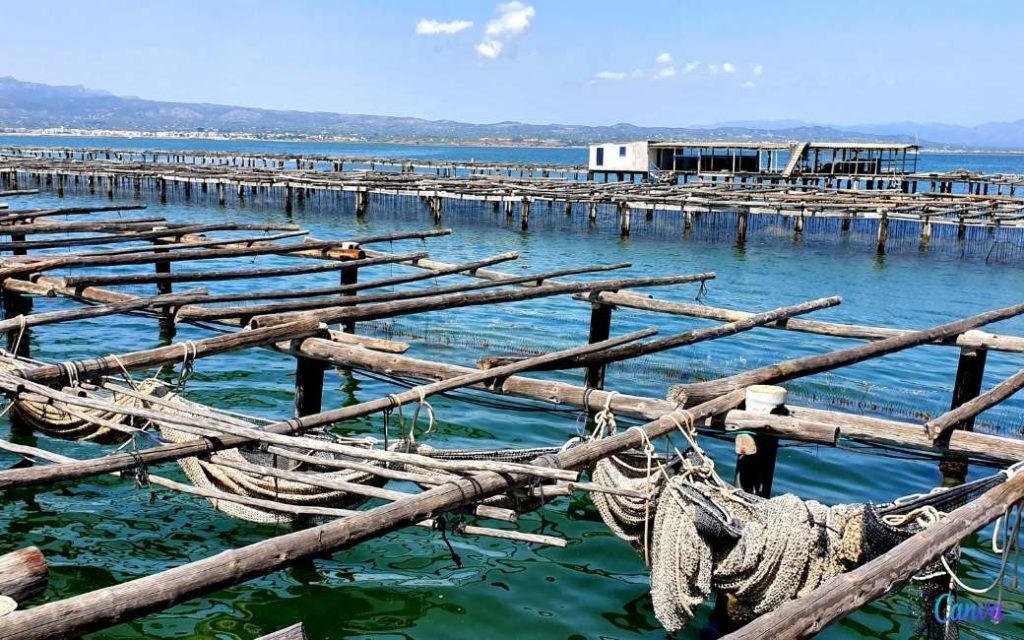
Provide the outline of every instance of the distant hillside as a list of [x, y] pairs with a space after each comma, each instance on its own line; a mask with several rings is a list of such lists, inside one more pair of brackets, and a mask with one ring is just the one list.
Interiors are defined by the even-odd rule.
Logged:
[[[70, 129], [191, 132], [199, 130], [262, 135], [330, 136], [372, 141], [464, 142], [494, 140], [582, 144], [598, 141], [650, 139], [707, 140], [812, 140], [833, 141], [837, 140], [942, 143], [967, 146], [1024, 147], [1024, 122], [968, 128], [948, 125], [917, 125], [912, 123], [858, 128], [816, 125], [793, 121], [731, 123], [690, 128], [644, 127], [623, 123], [607, 126], [593, 126], [507, 122], [476, 124], [444, 120], [322, 112], [283, 111], [224, 105], [165, 102], [118, 96], [78, 86], [55, 86], [19, 81], [9, 76], [0, 78], [0, 129], [43, 129], [65, 127]], [[1016, 127], [1013, 136], [1002, 131], [1005, 127]]]

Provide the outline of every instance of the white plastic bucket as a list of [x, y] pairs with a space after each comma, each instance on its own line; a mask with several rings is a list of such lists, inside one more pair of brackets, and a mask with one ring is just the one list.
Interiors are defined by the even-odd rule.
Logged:
[[767, 414], [784, 405], [787, 398], [787, 391], [784, 387], [768, 385], [754, 385], [747, 388], [745, 400], [745, 409], [750, 412]]

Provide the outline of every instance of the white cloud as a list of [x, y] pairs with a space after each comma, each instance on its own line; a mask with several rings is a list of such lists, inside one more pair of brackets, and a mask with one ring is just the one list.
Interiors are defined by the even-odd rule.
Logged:
[[497, 17], [488, 22], [485, 29], [485, 37], [476, 47], [477, 52], [484, 57], [491, 59], [497, 58], [501, 53], [509, 39], [525, 32], [529, 27], [536, 13], [534, 7], [515, 0], [510, 2], [498, 4], [495, 9]]
[[503, 44], [500, 41], [486, 39], [476, 45], [475, 50], [481, 55], [487, 58], [492, 59], [496, 58], [501, 52], [503, 48]]
[[683, 74], [688, 74], [692, 73], [698, 69], [700, 64], [699, 61], [692, 61], [684, 64], [682, 71]]
[[430, 19], [422, 19], [417, 23], [415, 31], [419, 35], [449, 35], [454, 34], [469, 28], [473, 25], [473, 21], [461, 20], [455, 20], [448, 22], [442, 22]]
[[753, 73], [756, 75], [761, 75], [763, 72], [763, 65], [759, 63], [758, 63], [753, 66]]
[[668, 66], [660, 69], [655, 73], [654, 78], [659, 80], [671, 78], [677, 74], [677, 69], [673, 66]]
[[486, 29], [486, 35], [493, 38], [500, 36], [517, 34], [526, 30], [535, 14], [535, 8], [517, 1], [497, 5], [496, 9], [499, 14], [497, 18], [488, 23]]
[[753, 89], [757, 86], [756, 85], [753, 81], [748, 80], [741, 85], [742, 88], [747, 89]]
[[601, 71], [596, 74], [595, 78], [603, 80], [621, 80], [627, 78], [627, 72], [611, 71]]
[[708, 70], [711, 75], [717, 75], [721, 70], [720, 65], [712, 63], [707, 65]]
[[674, 61], [670, 53], [665, 52], [658, 55], [655, 60], [658, 64], [670, 64]]
[[724, 73], [731, 74], [736, 72], [736, 68], [733, 64], [729, 63], [725, 63], [720, 67]]

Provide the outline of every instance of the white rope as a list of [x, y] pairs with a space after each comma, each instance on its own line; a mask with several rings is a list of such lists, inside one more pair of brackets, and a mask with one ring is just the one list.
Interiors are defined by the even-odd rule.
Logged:
[[410, 428], [409, 437], [410, 442], [415, 442], [415, 431], [418, 424], [419, 415], [422, 408], [426, 409], [428, 417], [428, 424], [427, 428], [423, 433], [424, 436], [431, 434], [434, 430], [435, 424], [435, 414], [433, 408], [430, 403], [426, 401], [425, 393], [423, 387], [414, 387], [419, 396], [419, 403], [414, 412]]
[[16, 317], [19, 322], [19, 331], [13, 347], [13, 353], [17, 355], [20, 345], [21, 341], [25, 332], [27, 328], [27, 318], [23, 313]]
[[73, 362], [69, 361], [65, 361], [58, 364], [63, 373], [67, 376], [69, 385], [71, 387], [78, 387], [80, 383], [77, 368]]
[[123, 373], [123, 377], [126, 382], [134, 391], [138, 391], [139, 389], [135, 381], [117, 354], [110, 354], [110, 357], [112, 357]]

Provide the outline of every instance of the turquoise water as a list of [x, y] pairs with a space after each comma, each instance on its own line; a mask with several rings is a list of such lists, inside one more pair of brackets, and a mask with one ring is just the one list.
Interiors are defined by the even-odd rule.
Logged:
[[[465, 566], [457, 568], [436, 534], [418, 530], [397, 532], [326, 559], [309, 562], [91, 636], [95, 638], [210, 638], [246, 640], [301, 620], [312, 638], [664, 638], [650, 608], [647, 574], [639, 557], [605, 528], [586, 499], [562, 500], [520, 520], [519, 529], [563, 536], [571, 542], [566, 549], [532, 548], [496, 540], [453, 538]], [[489, 210], [467, 206], [446, 208], [444, 225], [456, 231], [451, 237], [394, 243], [394, 251], [428, 249], [441, 260], [462, 261], [511, 250], [523, 252], [505, 271], [531, 272], [589, 263], [632, 261], [631, 275], [673, 274], [712, 270], [718, 274], [703, 298], [707, 304], [759, 311], [827, 295], [842, 295], [844, 305], [814, 314], [814, 318], [916, 329], [1022, 301], [1024, 276], [1018, 266], [910, 252], [879, 258], [856, 243], [795, 242], [754, 236], [742, 250], [727, 243], [681, 239], [678, 230], [655, 220], [623, 241], [613, 218], [589, 227], [581, 211], [572, 217], [537, 206], [528, 233]], [[288, 526], [261, 526], [231, 519], [196, 499], [105, 478], [10, 492], [0, 499], [0, 553], [31, 544], [41, 547], [52, 565], [46, 602], [145, 575], [290, 530]], [[508, 305], [459, 309], [359, 326], [359, 332], [413, 342], [409, 355], [472, 365], [481, 355], [541, 352], [586, 341], [588, 307], [565, 298]], [[794, 402], [915, 419], [947, 409], [958, 354], [954, 349], [925, 347], [788, 384]], [[795, 445], [781, 449], [775, 489], [830, 503], [889, 499], [941, 483], [936, 462]], [[611, 367], [607, 387], [623, 392], [662, 396], [669, 383], [728, 375], [749, 367], [847, 346], [852, 342], [764, 329]], [[461, 393], [434, 401], [440, 423], [431, 443], [441, 446], [558, 445], [577, 433], [581, 416], [573, 410], [521, 404], [519, 410], [477, 394]], [[294, 360], [269, 351], [251, 351], [199, 361], [187, 395], [216, 406], [274, 418], [291, 415]], [[33, 335], [33, 356], [52, 361], [159, 345], [155, 321], [131, 317], [98, 319], [42, 328]], [[429, 214], [418, 200], [373, 199], [364, 222], [356, 221], [351, 201], [309, 204], [294, 211], [294, 221], [324, 239], [431, 226]], [[822, 633], [822, 638], [913, 638], [916, 615], [908, 591], [872, 604]], [[148, 215], [162, 215], [174, 221], [288, 221], [279, 207], [250, 202], [244, 208], [172, 201], [164, 206], [150, 199]], [[361, 374], [329, 372], [324, 407], [377, 397], [396, 388]], [[1010, 590], [1005, 623], [964, 625], [964, 637], [1024, 637], [1024, 595]], [[656, 324], [664, 336], [708, 323], [617, 309], [612, 323], [615, 334]], [[969, 543], [959, 575], [973, 585], [991, 581], [998, 563], [984, 538]], [[1018, 436], [1024, 423], [1024, 398], [982, 416], [978, 430]], [[82, 458], [103, 454], [107, 448], [17, 434], [14, 439]], [[993, 163], [986, 170], [1019, 171], [1020, 157], [963, 156], [944, 159], [951, 167]], [[986, 372], [986, 388], [1020, 369], [1021, 358], [992, 353]], [[105, 201], [79, 194], [60, 200], [48, 193], [10, 201], [16, 208]], [[267, 281], [266, 288], [326, 286], [337, 282], [335, 273]], [[725, 476], [731, 476], [732, 443], [707, 441]], [[693, 285], [650, 290], [665, 299], [692, 301], [699, 290]], [[343, 425], [345, 432], [381, 435], [379, 416]], [[210, 268], [287, 264], [285, 257], [261, 257]], [[401, 266], [383, 266], [362, 272], [360, 280], [403, 273]], [[1024, 319], [992, 325], [991, 330], [1024, 335]], [[466, 149], [422, 148], [447, 159], [468, 158]], [[36, 300], [36, 312], [69, 307], [67, 301]], [[707, 607], [681, 638], [699, 638]], [[211, 335], [200, 328], [182, 327], [179, 340]], [[243, 291], [244, 283], [210, 284], [213, 292]], [[582, 374], [574, 371], [549, 376], [579, 382]], [[567, 154], [579, 151], [543, 149], [527, 153]], [[0, 454], [0, 467], [16, 464], [16, 458]], [[159, 472], [180, 478], [173, 464]], [[211, 265], [191, 264], [176, 269], [198, 270]], [[0, 422], [0, 437], [8, 437], [9, 425]], [[361, 147], [352, 154], [381, 155]]]

